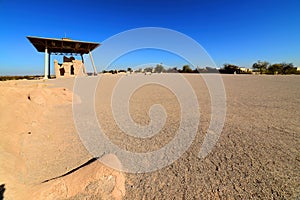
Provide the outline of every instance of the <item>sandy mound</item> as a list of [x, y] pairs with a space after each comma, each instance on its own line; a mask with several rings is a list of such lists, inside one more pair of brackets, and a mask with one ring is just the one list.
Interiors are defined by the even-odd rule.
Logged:
[[[120, 172], [110, 169], [104, 166], [96, 160], [92, 160], [89, 164], [85, 166], [80, 168], [72, 173], [66, 175], [66, 176], [59, 177], [36, 186], [29, 190], [33, 191], [33, 197], [40, 199], [105, 199], [119, 199], [125, 195], [125, 189], [124, 185], [125, 179]], [[117, 158], [113, 156], [109, 156], [108, 155], [109, 159], [113, 159], [117, 160]]]
[[72, 94], [68, 89], [62, 88], [49, 88], [45, 83], [36, 81], [9, 81], [0, 83], [0, 132], [1, 136], [0, 145], [0, 183], [5, 188], [4, 193], [4, 199], [74, 199], [108, 197], [120, 198], [125, 194], [124, 187], [124, 176], [120, 173], [112, 170], [104, 166], [97, 161], [90, 163], [78, 169], [77, 168], [92, 159], [85, 149], [82, 145], [75, 130], [72, 117]]

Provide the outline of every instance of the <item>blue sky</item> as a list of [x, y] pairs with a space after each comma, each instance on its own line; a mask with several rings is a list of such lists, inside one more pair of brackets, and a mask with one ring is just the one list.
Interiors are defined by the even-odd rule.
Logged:
[[[199, 0], [165, 1], [161, 0], [141, 1], [131, 0], [81, 1], [77, 0], [71, 1], [47, 0], [37, 1], [26, 1], [0, 0], [0, 18], [1, 22], [0, 41], [0, 75], [27, 74], [43, 74], [44, 53], [38, 53], [25, 37], [29, 35], [45, 37], [62, 38], [65, 34], [72, 39], [90, 41], [101, 42], [114, 35], [126, 30], [141, 27], [162, 27], [172, 29], [187, 35], [203, 46], [218, 66], [228, 63], [249, 67], [258, 60], [266, 60], [272, 63], [279, 62], [291, 62], [300, 67], [300, 1], [294, 0], [277, 1], [259, 0], [244, 1], [236, 0]], [[142, 53], [132, 54], [126, 59], [122, 57], [116, 64], [117, 67], [126, 66], [131, 62], [138, 63], [162, 62], [167, 65], [176, 65], [180, 67], [184, 62], [176, 57], [164, 52], [146, 50]]]

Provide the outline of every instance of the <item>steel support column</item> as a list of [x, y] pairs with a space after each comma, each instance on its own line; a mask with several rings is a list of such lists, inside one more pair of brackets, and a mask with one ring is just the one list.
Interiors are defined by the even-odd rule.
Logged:
[[97, 75], [97, 72], [94, 62], [92, 55], [92, 54], [89, 50], [89, 54], [91, 61], [94, 71], [94, 75]]
[[49, 75], [49, 56], [47, 47], [45, 48], [44, 63], [44, 79], [48, 79]]
[[79, 54], [81, 55], [82, 63], [83, 63], [82, 68], [84, 69], [82, 69], [84, 74], [86, 74], [86, 69], [84, 63], [84, 61], [83, 54]]
[[50, 79], [51, 78], [50, 67], [51, 62], [51, 58], [50, 55], [51, 57], [51, 52], [49, 52], [48, 55], [48, 78]]

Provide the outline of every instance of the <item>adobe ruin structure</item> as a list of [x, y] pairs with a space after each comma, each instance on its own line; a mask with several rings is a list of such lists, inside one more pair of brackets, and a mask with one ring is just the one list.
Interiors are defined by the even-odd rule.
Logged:
[[[72, 40], [68, 38], [57, 39], [53, 38], [47, 38], [27, 36], [27, 38], [37, 50], [39, 52], [45, 52], [44, 61], [44, 79], [50, 78], [50, 58], [51, 54], [60, 55], [64, 55], [63, 59], [63, 63], [59, 64], [57, 60], [54, 60], [54, 69], [56, 78], [63, 77], [70, 77], [75, 76], [82, 73], [86, 75], [86, 68], [85, 70], [83, 55], [85, 54], [89, 54], [92, 64], [94, 72], [94, 75], [97, 75], [97, 71], [95, 66], [91, 52], [100, 45], [99, 43], [82, 41]], [[72, 55], [80, 55], [82, 60], [76, 60]], [[70, 57], [64, 56], [66, 55], [70, 55]]]

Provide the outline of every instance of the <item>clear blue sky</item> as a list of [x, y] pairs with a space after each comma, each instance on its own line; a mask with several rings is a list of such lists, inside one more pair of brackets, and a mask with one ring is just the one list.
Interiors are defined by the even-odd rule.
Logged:
[[[144, 27], [162, 27], [176, 30], [190, 36], [202, 45], [214, 60], [218, 66], [228, 63], [249, 67], [258, 60], [265, 60], [272, 63], [279, 62], [292, 62], [296, 66], [300, 66], [300, 0], [269, 1], [251, 0], [246, 1], [234, 0], [194, 0], [170, 1], [158, 0], [144, 1], [128, 0], [84, 1], [76, 0], [72, 1], [48, 0], [30, 1], [0, 0], [0, 18], [1, 22], [0, 41], [0, 75], [25, 74], [43, 74], [44, 53], [38, 53], [25, 37], [29, 35], [45, 37], [63, 38], [65, 34], [72, 39], [101, 42], [117, 33], [133, 28]], [[174, 65], [174, 63], [167, 63], [160, 54], [156, 52], [152, 54], [158, 56], [157, 62], [163, 62], [167, 65]], [[145, 62], [153, 62], [153, 60], [145, 60]]]

